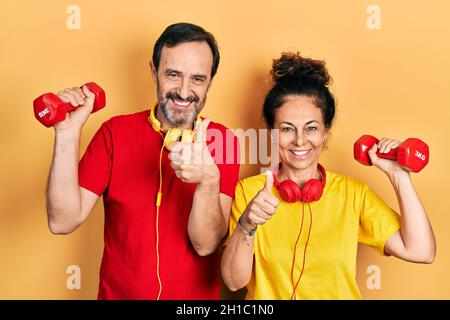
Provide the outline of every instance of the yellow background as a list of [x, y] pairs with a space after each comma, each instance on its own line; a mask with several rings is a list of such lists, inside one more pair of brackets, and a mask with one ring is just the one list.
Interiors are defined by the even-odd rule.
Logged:
[[[38, 95], [91, 81], [99, 83], [107, 92], [107, 108], [91, 116], [83, 129], [81, 154], [102, 122], [115, 115], [141, 111], [155, 101], [155, 87], [152, 83], [148, 64], [155, 41], [168, 24], [183, 21], [199, 24], [216, 36], [220, 47], [222, 60], [203, 114], [232, 128], [264, 128], [260, 112], [272, 59], [287, 50], [298, 51], [309, 57], [325, 59], [334, 80], [332, 89], [338, 100], [338, 112], [329, 147], [320, 160], [327, 168], [365, 181], [394, 208], [398, 210], [395, 194], [387, 178], [377, 169], [363, 166], [352, 159], [352, 143], [363, 133], [397, 138], [420, 137], [430, 145], [431, 162], [421, 173], [413, 175], [413, 180], [430, 217], [437, 239], [437, 256], [433, 265], [418, 265], [380, 256], [371, 248], [361, 247], [358, 263], [358, 280], [364, 299], [450, 299], [450, 218], [447, 206], [450, 180], [446, 165], [450, 156], [449, 146], [450, 94], [449, 85], [450, 63], [450, 2], [446, 0], [422, 1], [355, 0], [351, 1], [305, 1], [301, 0], [269, 1], [254, 0], [244, 1], [105, 1], [49, 1], [3, 0], [0, 12], [1, 67], [0, 106], [1, 179], [0, 194], [0, 299], [96, 299], [98, 276], [103, 246], [103, 206], [100, 202], [86, 223], [69, 236], [54, 236], [48, 231], [45, 207], [45, 187], [52, 157], [54, 133], [37, 122], [32, 111], [32, 101]], [[66, 267], [77, 264], [81, 269], [81, 290], [66, 289]], [[73, 3], [81, 8], [81, 30], [70, 30], [66, 27], [67, 7]], [[371, 265], [379, 265], [381, 272], [381, 290], [369, 290], [365, 284], [369, 276], [365, 270]], [[381, 30], [369, 30], [365, 24], [370, 15], [365, 11], [373, 3], [381, 8]], [[241, 168], [241, 178], [257, 173], [258, 166], [246, 165]]]

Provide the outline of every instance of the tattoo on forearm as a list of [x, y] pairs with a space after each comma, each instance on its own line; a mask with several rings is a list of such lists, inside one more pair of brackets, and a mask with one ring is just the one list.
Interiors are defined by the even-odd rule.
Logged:
[[253, 244], [252, 238], [254, 237], [250, 236], [247, 234], [243, 232], [242, 231], [243, 235], [243, 241], [246, 245], [247, 247], [251, 247]]

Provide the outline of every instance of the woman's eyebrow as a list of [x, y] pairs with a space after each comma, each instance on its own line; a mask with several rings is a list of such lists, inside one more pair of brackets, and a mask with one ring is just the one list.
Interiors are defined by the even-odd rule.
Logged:
[[[287, 124], [295, 127], [296, 126], [292, 123], [288, 121], [283, 121], [279, 124]], [[311, 120], [307, 122], [306, 121], [305, 126], [315, 122], [319, 124], [319, 121], [315, 120]]]
[[290, 122], [286, 121], [283, 121], [279, 124], [287, 124], [295, 127], [295, 125]]

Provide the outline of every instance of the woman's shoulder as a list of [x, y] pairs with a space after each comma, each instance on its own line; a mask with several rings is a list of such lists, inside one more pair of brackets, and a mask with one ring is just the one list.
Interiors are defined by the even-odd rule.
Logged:
[[250, 192], [257, 192], [263, 188], [265, 184], [266, 176], [265, 174], [260, 174], [256, 175], [250, 176], [240, 180], [239, 184], [245, 193]]
[[327, 170], [327, 184], [328, 184], [333, 187], [344, 187], [344, 186], [348, 189], [364, 189], [368, 187], [368, 185], [364, 182], [356, 178], [352, 177], [351, 176]]

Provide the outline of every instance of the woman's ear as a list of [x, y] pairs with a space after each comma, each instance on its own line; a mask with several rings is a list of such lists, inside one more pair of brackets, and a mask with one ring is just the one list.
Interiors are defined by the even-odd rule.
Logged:
[[323, 140], [325, 144], [328, 140], [329, 136], [329, 131], [326, 127]]
[[325, 133], [323, 139], [323, 148], [326, 149], [328, 148], [328, 143], [330, 136], [328, 128], [327, 130], [326, 128]]
[[278, 144], [279, 142], [279, 129], [271, 128], [270, 127], [269, 132], [271, 140], [271, 143], [274, 144]]

